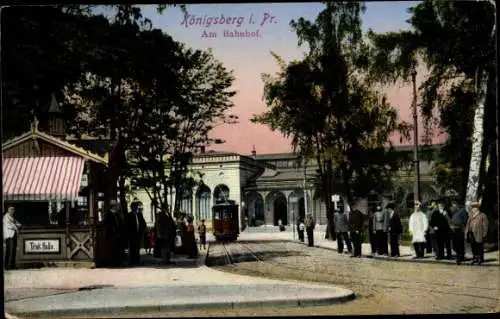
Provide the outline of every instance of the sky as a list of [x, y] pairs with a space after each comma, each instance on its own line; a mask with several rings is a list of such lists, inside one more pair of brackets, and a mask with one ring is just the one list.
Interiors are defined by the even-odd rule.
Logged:
[[[187, 11], [191, 15], [187, 21], [180, 9], [170, 7], [160, 15], [156, 11], [156, 6], [142, 6], [142, 14], [151, 20], [155, 28], [161, 29], [175, 39], [193, 48], [204, 50], [211, 48], [216, 59], [224, 63], [227, 69], [232, 70], [235, 77], [233, 87], [237, 93], [233, 100], [235, 107], [230, 111], [239, 117], [239, 124], [221, 125], [213, 129], [212, 136], [224, 139], [226, 143], [209, 147], [211, 150], [236, 152], [242, 154], [250, 154], [254, 145], [259, 154], [288, 152], [292, 150], [289, 140], [283, 137], [281, 133], [271, 131], [267, 126], [250, 123], [251, 116], [264, 112], [266, 108], [263, 98], [263, 83], [260, 75], [264, 73], [274, 74], [279, 69], [270, 52], [275, 52], [287, 61], [301, 58], [306, 49], [298, 46], [296, 35], [289, 26], [291, 20], [303, 17], [313, 21], [323, 7], [322, 3], [310, 3], [250, 4], [211, 4], [187, 5]], [[410, 25], [406, 21], [409, 17], [407, 10], [417, 2], [368, 2], [363, 17], [363, 32], [371, 29], [378, 33], [410, 29]], [[398, 85], [384, 90], [390, 103], [398, 109], [400, 120], [411, 121], [411, 87]], [[227, 32], [246, 32], [252, 36], [240, 38], [229, 37]], [[226, 25], [214, 24], [209, 25], [210, 18], [222, 21], [223, 16]], [[417, 73], [417, 86], [422, 79]], [[227, 24], [228, 17], [236, 18]], [[394, 143], [399, 143], [399, 138], [393, 138]]]

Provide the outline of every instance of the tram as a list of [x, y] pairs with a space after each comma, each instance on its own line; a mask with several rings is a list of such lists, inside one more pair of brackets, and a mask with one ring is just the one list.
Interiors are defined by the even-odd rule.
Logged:
[[212, 216], [213, 218], [212, 223], [215, 237], [217, 241], [235, 241], [239, 234], [239, 221], [238, 214], [239, 206], [234, 202], [236, 201], [228, 200], [225, 202], [216, 204], [212, 208]]

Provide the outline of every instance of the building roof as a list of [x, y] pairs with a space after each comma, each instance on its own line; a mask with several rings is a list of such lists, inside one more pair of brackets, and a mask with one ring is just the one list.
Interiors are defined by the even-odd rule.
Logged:
[[60, 148], [89, 160], [99, 163], [105, 164], [109, 163], [107, 159], [97, 154], [91, 152], [83, 148], [57, 138], [42, 132], [37, 129], [36, 124], [32, 129], [32, 130], [21, 135], [13, 138], [5, 142], [2, 146], [4, 151], [20, 144], [31, 139], [39, 139], [54, 145]]

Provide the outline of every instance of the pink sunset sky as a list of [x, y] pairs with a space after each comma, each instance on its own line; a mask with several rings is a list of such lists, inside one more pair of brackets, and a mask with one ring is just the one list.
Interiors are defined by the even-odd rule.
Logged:
[[[225, 139], [226, 143], [209, 147], [221, 151], [229, 151], [249, 155], [254, 144], [257, 153], [278, 153], [291, 151], [290, 141], [286, 139], [278, 132], [272, 132], [267, 126], [250, 123], [253, 114], [262, 113], [266, 108], [263, 98], [263, 83], [261, 79], [261, 73], [273, 74], [279, 69], [270, 52], [275, 52], [287, 61], [302, 58], [305, 48], [298, 47], [296, 35], [289, 26], [289, 22], [302, 16], [313, 21], [324, 5], [317, 3], [282, 3], [280, 4], [218, 4], [188, 5], [187, 10], [194, 18], [215, 17], [240, 17], [240, 25], [215, 25], [183, 24], [184, 16], [179, 8], [169, 8], [161, 15], [156, 13], [155, 6], [143, 6], [143, 15], [149, 18], [155, 27], [160, 28], [177, 40], [185, 43], [191, 47], [204, 50], [211, 48], [216, 58], [222, 62], [228, 69], [233, 70], [235, 78], [234, 88], [238, 93], [233, 99], [235, 106], [231, 112], [239, 117], [239, 124], [221, 125], [214, 129], [213, 135]], [[368, 2], [366, 11], [363, 17], [363, 30], [366, 31], [370, 28], [378, 32], [397, 31], [411, 28], [405, 21], [410, 17], [406, 10], [418, 2]], [[411, 86], [403, 84], [383, 89], [391, 104], [398, 109], [400, 119], [411, 122]], [[232, 31], [253, 32], [259, 31], [259, 37], [241, 38], [224, 37], [224, 30]], [[444, 142], [444, 134], [434, 137], [434, 142]], [[417, 77], [417, 86], [422, 82], [422, 72]], [[393, 138], [394, 143], [399, 144], [399, 138]], [[263, 18], [267, 17], [265, 23], [261, 25]], [[203, 37], [204, 32], [211, 37]], [[270, 16], [275, 16], [271, 22]]]

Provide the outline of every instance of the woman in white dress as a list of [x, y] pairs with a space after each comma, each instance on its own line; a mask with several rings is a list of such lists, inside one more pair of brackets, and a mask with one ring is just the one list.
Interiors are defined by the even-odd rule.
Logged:
[[420, 208], [421, 204], [418, 200], [415, 203], [415, 211], [411, 215], [409, 221], [409, 231], [412, 236], [412, 243], [414, 247], [416, 255], [414, 258], [424, 258], [425, 240], [425, 234], [428, 228], [428, 220], [426, 215], [422, 212]]

